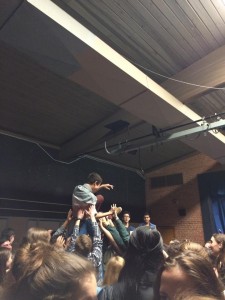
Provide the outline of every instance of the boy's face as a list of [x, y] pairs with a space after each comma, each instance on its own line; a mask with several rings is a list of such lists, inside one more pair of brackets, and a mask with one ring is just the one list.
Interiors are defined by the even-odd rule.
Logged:
[[147, 224], [151, 223], [150, 222], [150, 216], [149, 215], [145, 215], [144, 218], [144, 222]]
[[98, 191], [101, 185], [101, 183], [98, 183], [96, 180], [96, 182], [91, 185], [91, 186], [93, 193], [94, 193]]
[[129, 214], [125, 214], [124, 213], [123, 218], [124, 223], [129, 223], [130, 219], [130, 218]]

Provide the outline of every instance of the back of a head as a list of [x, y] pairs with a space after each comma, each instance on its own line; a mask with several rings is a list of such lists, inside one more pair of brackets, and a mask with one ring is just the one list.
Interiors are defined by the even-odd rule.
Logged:
[[161, 235], [158, 230], [152, 230], [149, 228], [145, 226], [140, 226], [131, 234], [129, 242], [128, 251], [139, 253], [145, 253], [151, 255], [157, 254], [163, 250], [163, 243]]
[[88, 235], [84, 234], [81, 235], [76, 238], [76, 243], [75, 250], [77, 254], [87, 257], [88, 255], [92, 250], [92, 244], [93, 246], [92, 240]]
[[187, 251], [191, 251], [196, 253], [202, 255], [204, 258], [209, 259], [209, 255], [208, 252], [205, 247], [198, 243], [189, 241], [186, 241], [182, 243], [180, 247], [181, 252]]
[[25, 238], [25, 242], [32, 243], [42, 242], [49, 243], [50, 241], [50, 233], [47, 229], [36, 227], [32, 227], [28, 229], [27, 234]]
[[152, 230], [145, 226], [140, 226], [134, 230], [130, 236], [128, 247], [125, 256], [125, 265], [120, 274], [119, 280], [129, 281], [132, 277], [134, 281], [139, 281], [141, 277], [145, 274], [146, 271], [153, 272], [157, 269], [164, 259], [163, 254], [163, 243], [162, 238], [160, 234], [157, 230]]
[[133, 231], [130, 237], [128, 246], [127, 251], [125, 257], [125, 264], [123, 268], [120, 273], [118, 281], [115, 285], [113, 289], [113, 299], [129, 299], [131, 300], [142, 299], [142, 297], [148, 297], [148, 299], [153, 299], [153, 287], [155, 280], [157, 271], [159, 267], [164, 261], [163, 252], [163, 243], [162, 238], [160, 234], [157, 230], [152, 230], [146, 226], [140, 226]]
[[89, 174], [87, 179], [87, 183], [90, 184], [94, 184], [96, 182], [99, 184], [101, 184], [103, 181], [102, 177], [97, 173], [95, 172], [93, 172]]
[[174, 239], [176, 240], [171, 240], [168, 245], [166, 251], [169, 257], [173, 257], [179, 255], [181, 252], [181, 247], [182, 243], [178, 240]]
[[30, 300], [40, 300], [49, 299], [53, 300], [66, 299], [70, 300], [79, 298], [81, 291], [81, 284], [89, 274], [95, 274], [92, 264], [87, 260], [79, 256], [61, 250], [61, 251], [47, 244], [41, 243], [30, 245], [30, 248], [25, 250], [24, 259], [26, 256], [26, 260], [23, 261], [23, 271], [17, 282], [8, 292], [5, 299]]

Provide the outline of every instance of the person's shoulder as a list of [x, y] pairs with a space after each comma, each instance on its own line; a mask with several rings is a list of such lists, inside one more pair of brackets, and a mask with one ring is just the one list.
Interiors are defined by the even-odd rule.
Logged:
[[143, 226], [145, 226], [145, 223], [140, 223], [138, 226], [138, 227]]
[[135, 226], [131, 225], [128, 227], [129, 232], [130, 231], [132, 231], [136, 229]]
[[156, 225], [152, 223], [150, 223], [150, 228], [152, 229], [156, 229]]
[[84, 185], [79, 185], [75, 186], [73, 194], [74, 192], [74, 194], [79, 193], [88, 193], [92, 192], [92, 190], [89, 184], [82, 184]]

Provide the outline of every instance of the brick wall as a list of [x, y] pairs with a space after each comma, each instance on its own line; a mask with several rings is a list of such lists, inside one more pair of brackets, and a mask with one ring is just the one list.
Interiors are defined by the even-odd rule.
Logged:
[[[151, 214], [151, 221], [159, 227], [170, 226], [174, 227], [174, 234], [176, 239], [189, 239], [196, 242], [204, 243], [204, 238], [200, 203], [198, 186], [197, 175], [203, 173], [217, 171], [221, 170], [222, 166], [212, 159], [203, 154], [197, 154], [192, 156], [147, 174], [146, 187], [146, 200], [147, 208]], [[183, 185], [177, 185], [175, 186], [152, 189], [150, 183], [150, 178], [161, 176], [169, 175], [182, 172], [183, 176]], [[179, 209], [185, 209], [186, 215], [181, 217], [179, 214]]]

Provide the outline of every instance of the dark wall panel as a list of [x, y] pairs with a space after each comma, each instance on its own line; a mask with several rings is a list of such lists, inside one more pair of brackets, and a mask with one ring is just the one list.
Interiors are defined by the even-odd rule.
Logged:
[[[145, 210], [145, 184], [143, 179], [135, 173], [130, 171], [89, 159], [81, 159], [71, 164], [65, 164], [56, 162], [45, 153], [38, 145], [5, 136], [0, 136], [0, 215], [26, 216], [52, 218], [64, 218], [66, 213], [71, 205], [71, 196], [75, 185], [84, 183], [86, 178], [89, 173], [94, 171], [101, 174], [105, 183], [111, 183], [115, 187], [113, 191], [100, 191], [106, 198], [101, 210], [108, 210], [112, 203], [117, 203], [118, 206], [122, 206], [124, 210], [131, 210], [133, 222], [140, 221]], [[54, 158], [58, 159], [58, 152], [45, 148], [46, 151]]]

